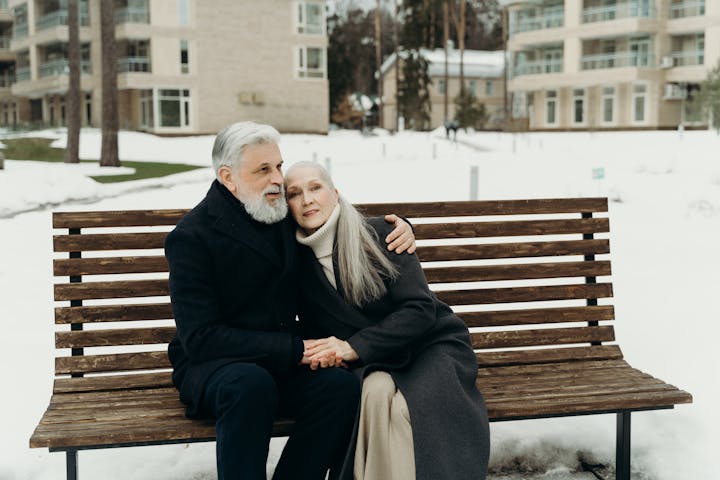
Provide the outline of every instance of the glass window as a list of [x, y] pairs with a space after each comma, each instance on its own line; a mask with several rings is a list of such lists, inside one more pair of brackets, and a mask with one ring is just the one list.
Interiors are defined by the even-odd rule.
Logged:
[[189, 90], [159, 89], [158, 100], [160, 127], [174, 127], [189, 126]]
[[299, 2], [297, 12], [297, 32], [307, 34], [323, 34], [323, 4], [315, 2]]
[[470, 82], [469, 80], [469, 90], [472, 95], [475, 96], [477, 95], [477, 83], [475, 80], [471, 80]]
[[143, 90], [140, 92], [141, 114], [141, 126], [153, 128], [154, 126], [153, 103], [153, 90]]
[[302, 78], [324, 78], [325, 74], [324, 49], [319, 47], [298, 47], [298, 76]]
[[180, 55], [181, 73], [185, 74], [189, 73], [189, 66], [188, 45], [188, 41], [184, 39], [180, 41]]
[[573, 89], [573, 123], [583, 123], [585, 119], [584, 118], [584, 99], [585, 93], [584, 89]]
[[602, 123], [612, 123], [614, 120], [615, 87], [603, 87], [602, 92]]
[[189, 0], [178, 0], [179, 25], [189, 25], [189, 12], [190, 8], [189, 4]]
[[557, 117], [556, 113], [557, 107], [557, 91], [552, 90], [546, 92], [546, 123], [549, 125], [555, 125], [557, 122]]
[[486, 81], [485, 84], [485, 95], [488, 96], [492, 96], [494, 93], [494, 85], [492, 81]]
[[632, 101], [633, 113], [633, 121], [638, 123], [645, 122], [646, 118], [646, 102], [647, 86], [644, 84], [635, 84], [633, 87]]
[[438, 82], [438, 93], [444, 95], [446, 92], [446, 84], [444, 79], [440, 79]]

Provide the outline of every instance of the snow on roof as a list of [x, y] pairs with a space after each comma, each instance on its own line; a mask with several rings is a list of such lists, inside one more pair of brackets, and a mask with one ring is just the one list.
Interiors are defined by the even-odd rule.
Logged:
[[[502, 76], [504, 67], [503, 51], [465, 50], [463, 55], [464, 71], [465, 77], [497, 78]], [[434, 50], [420, 49], [420, 53], [428, 62], [428, 73], [431, 77], [444, 75], [445, 51], [439, 48]], [[451, 48], [448, 52], [448, 75], [452, 77], [459, 76], [460, 60], [460, 50]], [[396, 56], [394, 52], [382, 63], [381, 70], [383, 75], [394, 65]], [[407, 58], [408, 52], [403, 50], [399, 54], [401, 58]]]

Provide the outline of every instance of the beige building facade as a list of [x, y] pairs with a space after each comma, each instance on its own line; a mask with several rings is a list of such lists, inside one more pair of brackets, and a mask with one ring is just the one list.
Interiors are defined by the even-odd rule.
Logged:
[[[486, 127], [491, 128], [499, 126], [502, 122], [504, 105], [503, 76], [504, 64], [502, 51], [485, 51], [465, 50], [463, 58], [465, 85], [485, 107], [488, 117]], [[460, 50], [450, 48], [448, 54], [448, 77], [446, 82], [445, 73], [445, 51], [441, 49], [421, 49], [420, 53], [428, 61], [428, 75], [431, 81], [429, 90], [431, 103], [430, 124], [431, 129], [444, 125], [445, 120], [452, 120], [456, 117], [454, 100], [460, 92]], [[396, 96], [396, 55], [393, 54], [386, 59], [381, 68], [380, 73], [383, 89], [383, 118], [382, 127], [394, 131], [398, 128]], [[401, 76], [404, 52], [401, 52], [399, 70]], [[445, 94], [447, 90], [447, 118], [445, 112]]]
[[[132, 129], [167, 135], [213, 133], [233, 122], [251, 120], [272, 124], [282, 131], [325, 133], [328, 128], [327, 38], [324, 0], [114, 0], [115, 8], [120, 125], [124, 129]], [[16, 122], [63, 126], [65, 119], [65, 96], [68, 85], [67, 36], [67, 0], [9, 0], [6, 9], [0, 8], [0, 39], [6, 13], [13, 25], [8, 51], [13, 58], [13, 82], [10, 92], [14, 100]], [[105, 0], [80, 0], [81, 81], [84, 103], [82, 118], [85, 125], [100, 126], [102, 97], [100, 26], [100, 2]]]
[[509, 83], [513, 117], [528, 117], [530, 129], [598, 129], [675, 128], [679, 126], [703, 126], [707, 123], [688, 101], [708, 74], [720, 62], [720, 1], [712, 0], [538, 0], [530, 1], [504, 0], [508, 19]]

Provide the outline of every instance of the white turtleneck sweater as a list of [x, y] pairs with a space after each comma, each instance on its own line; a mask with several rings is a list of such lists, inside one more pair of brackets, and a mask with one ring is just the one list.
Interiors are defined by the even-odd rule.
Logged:
[[298, 242], [311, 248], [322, 267], [327, 278], [333, 287], [337, 289], [334, 272], [333, 261], [332, 256], [336, 234], [338, 221], [341, 208], [339, 202], [328, 219], [320, 228], [310, 235], [306, 235], [299, 227], [296, 232], [296, 238]]

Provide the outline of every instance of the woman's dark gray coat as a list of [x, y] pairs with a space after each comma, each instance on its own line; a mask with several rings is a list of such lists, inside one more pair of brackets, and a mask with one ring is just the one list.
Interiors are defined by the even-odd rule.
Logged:
[[[342, 288], [335, 265], [337, 291], [330, 284], [310, 248], [301, 246], [302, 293], [300, 303], [300, 320], [306, 338], [320, 338], [333, 335], [348, 341], [361, 358], [362, 365], [354, 366], [363, 377], [375, 370], [389, 371], [409, 406], [415, 454], [417, 480], [480, 480], [486, 477], [489, 452], [489, 428], [484, 400], [476, 388], [477, 362], [471, 346], [469, 333], [463, 322], [429, 290], [420, 263], [415, 255], [386, 253], [399, 271], [398, 279], [387, 283], [388, 291], [385, 296], [359, 309], [350, 306], [342, 297]], [[377, 232], [379, 239], [384, 239], [393, 227], [380, 218], [372, 218], [367, 221]], [[355, 433], [342, 475], [343, 479], [352, 479]], [[381, 250], [387, 251], [380, 241]]]

